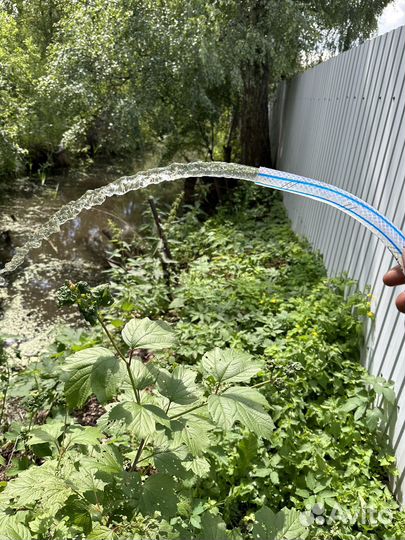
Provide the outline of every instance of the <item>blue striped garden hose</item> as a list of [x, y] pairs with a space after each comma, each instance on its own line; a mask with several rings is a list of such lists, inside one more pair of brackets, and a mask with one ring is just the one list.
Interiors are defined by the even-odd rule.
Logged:
[[349, 215], [364, 225], [382, 241], [403, 268], [402, 254], [405, 248], [405, 236], [393, 223], [377, 210], [361, 199], [341, 189], [323, 182], [285, 172], [261, 167], [257, 176], [255, 184], [303, 196], [323, 202], [332, 206]]

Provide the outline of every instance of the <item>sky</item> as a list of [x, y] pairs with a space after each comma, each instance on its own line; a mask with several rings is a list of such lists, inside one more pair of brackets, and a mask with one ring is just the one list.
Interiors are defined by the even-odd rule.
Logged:
[[405, 25], [405, 0], [395, 0], [388, 5], [384, 10], [378, 22], [378, 29], [377, 34], [380, 35], [390, 31], [400, 26]]

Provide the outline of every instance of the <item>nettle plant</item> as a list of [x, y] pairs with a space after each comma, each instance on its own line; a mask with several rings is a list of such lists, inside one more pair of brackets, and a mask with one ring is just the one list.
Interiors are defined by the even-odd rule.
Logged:
[[[129, 320], [118, 335], [114, 336], [101, 311], [113, 302], [107, 285], [90, 289], [84, 282], [64, 286], [59, 292], [59, 304], [77, 305], [84, 318], [93, 325], [100, 324], [110, 345], [106, 347], [98, 345], [80, 350], [68, 358], [63, 367], [64, 391], [67, 405], [65, 414], [30, 430], [28, 444], [38, 463], [21, 472], [17, 478], [9, 482], [0, 497], [0, 531], [6, 538], [75, 538], [84, 535], [89, 539], [114, 538], [167, 538], [243, 538], [238, 530], [226, 531], [216, 501], [193, 501], [192, 487], [210, 472], [209, 450], [236, 424], [259, 438], [270, 439], [274, 425], [268, 412], [269, 404], [258, 388], [265, 385], [263, 364], [244, 352], [217, 348], [206, 353], [193, 369], [172, 362], [170, 369], [162, 365], [158, 352], [175, 348], [175, 333], [168, 323], [147, 318]], [[276, 515], [264, 506], [257, 514], [257, 522], [250, 528], [254, 538], [304, 538], [307, 530], [300, 524], [298, 511], [284, 509]], [[83, 426], [75, 422], [71, 412], [80, 409], [94, 396], [105, 408], [105, 413], [98, 419], [97, 426]], [[251, 379], [261, 377], [261, 382], [251, 385]]]

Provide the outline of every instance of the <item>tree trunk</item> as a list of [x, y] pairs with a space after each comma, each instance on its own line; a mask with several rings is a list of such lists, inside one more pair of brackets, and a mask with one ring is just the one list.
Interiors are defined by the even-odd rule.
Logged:
[[262, 166], [272, 166], [270, 150], [269, 124], [268, 103], [269, 69], [269, 64], [255, 62], [252, 64], [246, 65], [242, 71], [243, 83], [243, 93], [241, 101], [241, 108], [240, 112], [241, 118], [240, 136], [241, 156], [241, 161], [243, 164], [257, 167]]

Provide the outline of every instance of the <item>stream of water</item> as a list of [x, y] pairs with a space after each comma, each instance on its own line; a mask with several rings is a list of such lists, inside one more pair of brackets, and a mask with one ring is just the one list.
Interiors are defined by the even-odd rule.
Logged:
[[207, 176], [222, 178], [236, 178], [254, 182], [257, 174], [256, 168], [218, 162], [212, 163], [198, 163], [174, 164], [167, 167], [151, 169], [113, 180], [115, 172], [106, 170], [88, 175], [80, 179], [72, 177], [48, 179], [47, 188], [14, 195], [9, 202], [0, 202], [0, 231], [8, 231], [14, 247], [0, 255], [6, 263], [0, 271], [0, 301], [3, 305], [3, 317], [0, 323], [0, 334], [15, 335], [22, 339], [21, 351], [26, 356], [35, 356], [43, 347], [47, 332], [53, 331], [55, 325], [68, 321], [65, 313], [62, 321], [55, 312], [55, 291], [68, 278], [73, 280], [84, 279], [91, 283], [102, 281], [101, 272], [105, 263], [105, 247], [107, 240], [103, 231], [108, 229], [108, 220], [112, 219], [128, 232], [138, 229], [145, 221], [144, 212], [148, 195], [153, 194], [160, 203], [171, 203], [182, 187], [182, 182], [173, 183], [184, 178]]

